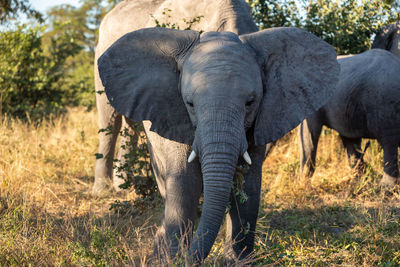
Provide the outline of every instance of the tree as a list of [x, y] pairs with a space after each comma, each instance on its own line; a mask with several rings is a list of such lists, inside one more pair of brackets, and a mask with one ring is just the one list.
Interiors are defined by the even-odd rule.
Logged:
[[43, 21], [41, 13], [35, 10], [30, 6], [29, 1], [30, 0], [0, 0], [0, 23], [2, 24], [8, 21], [8, 20], [17, 18], [20, 13], [22, 13], [26, 15], [30, 18], [34, 18], [42, 22]]
[[69, 92], [69, 105], [79, 105], [91, 108], [95, 106], [94, 88], [93, 63], [94, 55], [98, 37], [98, 29], [102, 19], [108, 11], [121, 0], [84, 0], [81, 6], [77, 7], [69, 5], [63, 5], [55, 6], [47, 12], [49, 24], [49, 28], [44, 35], [44, 44], [49, 44], [51, 40], [66, 32], [73, 33], [76, 42], [82, 49], [74, 56], [67, 59], [64, 66], [67, 76], [62, 87], [65, 92]]
[[72, 37], [68, 32], [51, 41], [51, 44], [45, 50], [42, 45], [42, 33], [45, 27], [27, 27], [27, 25], [17, 25], [15, 29], [0, 32], [0, 71], [0, 87], [1, 113], [6, 113], [12, 116], [23, 118], [29, 118], [36, 120], [48, 115], [64, 111], [65, 96], [65, 92], [62, 91], [61, 86], [65, 78], [64, 71], [64, 65], [65, 61], [68, 57], [77, 53], [81, 48], [73, 41]]
[[262, 29], [266, 29], [267, 28], [288, 26], [299, 27], [301, 26], [301, 22], [300, 11], [299, 7], [296, 3], [296, 1], [274, 0], [247, 0], [246, 2], [249, 4], [253, 18], [258, 26]]
[[379, 30], [382, 26], [400, 19], [400, 5], [399, 1], [389, 0], [382, 1], [378, 0], [301, 0], [295, 1], [273, 0], [247, 0], [251, 8], [254, 19], [261, 29], [273, 27], [286, 26], [293, 26], [301, 28], [313, 33], [334, 46], [338, 54], [360, 53], [371, 48], [371, 39]]
[[304, 25], [304, 29], [315, 34], [329, 43], [334, 46], [338, 54], [355, 54], [371, 49], [371, 38], [386, 24], [390, 23], [399, 19], [398, 6], [390, 3], [392, 1], [369, 0], [365, 0], [361, 2], [356, 0], [347, 0], [343, 1], [333, 0], [311, 0], [306, 10], [308, 10]]

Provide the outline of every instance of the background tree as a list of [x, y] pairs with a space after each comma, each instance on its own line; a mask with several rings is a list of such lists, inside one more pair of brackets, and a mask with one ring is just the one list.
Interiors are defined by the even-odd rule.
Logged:
[[102, 19], [108, 11], [117, 4], [121, 0], [87, 0], [82, 2], [81, 6], [76, 7], [66, 4], [53, 7], [47, 12], [49, 29], [44, 36], [44, 43], [47, 44], [53, 39], [65, 32], [74, 33], [75, 41], [82, 49], [75, 55], [67, 59], [65, 63], [66, 78], [62, 88], [65, 92], [69, 92], [69, 105], [76, 105], [85, 106], [92, 109], [95, 105], [93, 68], [94, 68], [93, 62], [96, 44], [98, 39], [98, 29]]
[[289, 26], [297, 27], [301, 27], [301, 15], [300, 17], [301, 8], [296, 1], [274, 0], [245, 0], [250, 5], [251, 9], [252, 16], [257, 24], [261, 29], [265, 29], [273, 27], [291, 27]]
[[51, 114], [55, 114], [59, 113], [65, 109], [65, 94], [61, 88], [64, 80], [64, 65], [66, 58], [75, 54], [79, 51], [80, 47], [75, 43], [72, 35], [67, 32], [55, 39], [46, 47], [42, 47], [42, 35], [45, 28], [39, 26], [26, 28], [26, 25], [21, 25], [11, 30], [0, 32], [0, 75], [0, 90], [1, 108], [0, 112], [21, 118], [28, 118], [36, 120]]
[[30, 5], [29, 0], [0, 0], [0, 23], [2, 24], [6, 22], [11, 19], [16, 19], [21, 13], [26, 15], [29, 18], [34, 18], [42, 22], [43, 21], [42, 14], [39, 12], [33, 9]]
[[371, 38], [385, 25], [400, 19], [400, 2], [392, 0], [381, 1], [377, 0], [299, 0], [295, 1], [273, 0], [247, 0], [251, 8], [254, 19], [261, 29], [272, 27], [287, 26], [293, 26], [301, 28], [313, 33], [334, 46], [338, 54], [360, 53], [371, 48]]
[[[46, 66], [54, 66], [46, 72], [49, 80], [56, 81], [60, 93], [54, 94], [53, 103], [60, 105], [78, 105], [92, 108], [95, 104], [93, 77], [93, 63], [94, 53], [98, 37], [98, 30], [101, 20], [108, 11], [121, 0], [81, 0], [80, 6], [63, 5], [55, 6], [48, 11], [43, 27], [30, 31], [27, 26], [18, 28], [19, 34], [15, 29], [6, 34], [9, 29], [2, 30], [2, 43], [3, 49], [1, 65], [3, 69], [19, 67], [23, 73], [23, 66], [16, 61], [22, 60], [26, 66], [33, 63], [28, 64], [23, 60], [31, 60], [36, 63], [43, 62], [42, 56], [46, 58]], [[246, 0], [251, 7], [252, 15], [261, 29], [282, 26], [293, 26], [302, 28], [315, 34], [334, 46], [338, 54], [357, 53], [370, 49], [371, 39], [374, 35], [383, 26], [399, 19], [400, 2], [392, 0], [379, 1], [375, 0], [266, 0]], [[26, 14], [33, 19], [39, 13], [32, 9], [27, 0], [0, 0], [0, 23], [13, 18], [17, 18], [18, 14]], [[11, 90], [30, 90], [32, 95], [35, 87], [21, 87], [23, 81], [16, 87], [2, 87], [3, 111], [12, 112], [10, 98]], [[30, 84], [29, 77], [34, 76], [33, 70], [40, 71], [44, 65], [40, 68], [33, 67], [22, 76], [15, 76], [21, 79], [26, 78], [25, 85]], [[24, 46], [9, 47], [18, 37], [23, 39]], [[9, 73], [5, 70], [0, 78], [4, 86], [12, 86], [4, 84], [7, 79]], [[38, 95], [31, 99], [43, 97], [44, 92], [37, 91]], [[22, 55], [27, 55], [29, 46], [33, 54], [26, 58]], [[47, 90], [53, 90], [50, 85], [46, 85]], [[15, 111], [20, 117], [22, 111]], [[38, 105], [34, 100], [31, 105]], [[28, 41], [32, 42], [31, 46], [27, 45]], [[36, 61], [33, 55], [39, 56]], [[17, 48], [23, 49], [17, 53]], [[7, 62], [8, 56], [12, 59]], [[38, 73], [36, 78], [43, 74]], [[23, 35], [27, 33], [30, 37]]]
[[315, 34], [335, 47], [338, 54], [355, 54], [371, 49], [371, 38], [385, 25], [393, 22], [399, 19], [399, 5], [393, 1], [367, 0], [362, 1], [352, 0], [341, 1], [333, 0], [311, 0], [307, 7], [307, 13], [304, 25], [304, 29]]

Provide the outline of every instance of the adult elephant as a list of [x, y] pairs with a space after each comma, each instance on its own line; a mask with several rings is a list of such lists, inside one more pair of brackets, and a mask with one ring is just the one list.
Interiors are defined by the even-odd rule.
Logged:
[[397, 22], [386, 26], [376, 35], [376, 36], [372, 45], [372, 48], [378, 48], [390, 51], [398, 57], [400, 58], [400, 21]]
[[[97, 70], [97, 58], [113, 43], [121, 36], [131, 31], [147, 27], [152, 27], [158, 24], [183, 29], [191, 26], [192, 30], [205, 31], [229, 31], [239, 34], [244, 34], [254, 32], [258, 30], [250, 15], [249, 6], [242, 0], [205, 0], [201, 1], [183, 0], [136, 0], [134, 1], [123, 1], [106, 15], [100, 26], [99, 35], [99, 41], [96, 49], [95, 72], [95, 87], [99, 129], [109, 129], [99, 133], [99, 142], [98, 153], [104, 156], [96, 160], [95, 181], [92, 190], [93, 195], [101, 195], [108, 187], [112, 178], [115, 191], [121, 190], [118, 186], [124, 182], [115, 172], [113, 176], [113, 158], [117, 139], [120, 129], [128, 129], [128, 133], [121, 137], [120, 144], [125, 144], [129, 142], [128, 138], [134, 134], [132, 129], [126, 122], [126, 118], [109, 105], [106, 96], [102, 93], [104, 89]], [[125, 155], [128, 151], [124, 145], [120, 145], [118, 152], [118, 164], [124, 165]]]
[[400, 60], [390, 52], [380, 49], [373, 49], [358, 55], [343, 57], [338, 59], [341, 69], [339, 79], [338, 88], [334, 96], [317, 112], [305, 120], [299, 128], [299, 136], [301, 173], [311, 177], [313, 173], [319, 136], [323, 125], [338, 131], [348, 154], [349, 162], [354, 166], [358, 160], [362, 162], [361, 139], [366, 138], [377, 139], [384, 151], [384, 174], [380, 184], [387, 186], [393, 186], [399, 178], [398, 161], [398, 147], [400, 143]]
[[[128, 33], [109, 47], [98, 60], [99, 73], [110, 104], [121, 114], [133, 121], [144, 121], [152, 163], [160, 192], [165, 200], [164, 218], [157, 234], [155, 251], [159, 250], [159, 244], [168, 244], [168, 255], [173, 258], [176, 254], [182, 230], [186, 227], [190, 254], [193, 260], [200, 261], [207, 256], [214, 242], [229, 202], [231, 207], [227, 216], [226, 257], [245, 258], [252, 251], [260, 196], [262, 162], [265, 157], [265, 145], [276, 140], [295, 127], [306, 117], [313, 113], [326, 103], [336, 86], [339, 69], [334, 48], [312, 34], [295, 28], [277, 28], [241, 35], [230, 32], [210, 32], [184, 31], [161, 28], [147, 28]], [[240, 185], [248, 198], [244, 203], [231, 192], [236, 165], [246, 163], [250, 165]], [[203, 190], [204, 196], [201, 216], [194, 238], [191, 237], [200, 196]]]

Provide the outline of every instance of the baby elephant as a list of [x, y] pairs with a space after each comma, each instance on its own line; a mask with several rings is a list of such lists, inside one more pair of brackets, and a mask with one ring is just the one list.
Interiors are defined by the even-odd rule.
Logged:
[[350, 161], [353, 167], [358, 160], [362, 161], [361, 138], [368, 138], [377, 139], [384, 151], [384, 173], [381, 184], [387, 186], [393, 186], [399, 177], [398, 162], [398, 147], [400, 143], [400, 60], [390, 52], [380, 49], [373, 49], [362, 54], [337, 58], [341, 68], [337, 91], [330, 101], [310, 117], [304, 120], [299, 129], [299, 137], [301, 173], [311, 177], [314, 171], [316, 154], [319, 136], [323, 125], [338, 131], [345, 147]]

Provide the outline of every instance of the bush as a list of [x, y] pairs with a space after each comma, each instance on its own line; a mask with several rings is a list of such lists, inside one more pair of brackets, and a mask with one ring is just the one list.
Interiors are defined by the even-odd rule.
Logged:
[[[117, 175], [121, 178], [125, 180], [124, 184], [120, 185], [121, 188], [126, 189], [133, 186], [137, 195], [141, 198], [146, 199], [153, 199], [157, 190], [155, 177], [150, 162], [150, 155], [148, 149], [146, 137], [142, 123], [133, 123], [132, 127], [135, 134], [131, 134], [128, 128], [121, 129], [121, 136], [126, 137], [126, 143], [120, 145], [125, 149], [128, 148], [129, 152], [124, 155], [124, 159], [114, 166], [117, 171]], [[115, 161], [119, 161], [116, 158]]]
[[59, 113], [65, 110], [64, 104], [67, 100], [70, 93], [62, 90], [62, 84], [65, 77], [63, 66], [67, 58], [74, 55], [79, 52], [81, 48], [75, 43], [72, 35], [68, 32], [57, 38], [52, 40], [46, 50], [42, 47], [42, 35], [45, 29], [43, 26], [29, 27], [23, 25], [18, 25], [13, 29], [0, 32], [0, 78], [0, 112], [21, 118], [29, 118], [35, 120], [43, 118], [55, 113]]
[[258, 26], [262, 29], [274, 27], [289, 26], [299, 27], [314, 34], [334, 46], [338, 54], [354, 54], [363, 52], [371, 48], [371, 38], [385, 25], [400, 19], [400, 5], [398, 1], [388, 0], [384, 1], [376, 0], [366, 0], [362, 1], [352, 0], [320, 0], [298, 1], [270, 0], [247, 0], [248, 4], [250, 5], [253, 17]]
[[313, 33], [335, 47], [338, 54], [356, 54], [371, 49], [371, 38], [386, 24], [390, 23], [399, 19], [399, 15], [395, 12], [396, 4], [391, 5], [380, 0], [369, 0], [365, 1], [347, 0], [343, 1], [333, 0], [326, 1], [318, 0], [313, 0], [308, 7], [308, 12], [305, 23], [304, 29]]

